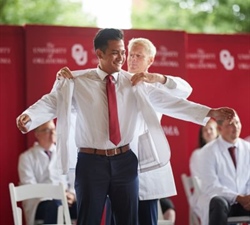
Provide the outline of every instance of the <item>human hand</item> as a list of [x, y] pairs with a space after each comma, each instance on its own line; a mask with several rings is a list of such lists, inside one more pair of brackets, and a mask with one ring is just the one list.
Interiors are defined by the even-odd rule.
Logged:
[[142, 73], [136, 73], [132, 76], [131, 81], [133, 86], [141, 82], [154, 83], [158, 82], [164, 84], [168, 78], [163, 75], [156, 73], [140, 72]]
[[74, 203], [76, 199], [74, 194], [68, 191], [66, 191], [66, 195], [67, 201], [70, 206]]
[[74, 78], [69, 68], [68, 67], [64, 67], [62, 68], [57, 72], [56, 77], [59, 81], [61, 78], [72, 79]]
[[250, 195], [242, 196], [244, 195], [238, 195], [236, 199], [236, 201], [242, 205], [245, 210], [250, 211]]
[[16, 122], [18, 129], [22, 132], [26, 133], [28, 130], [26, 127], [26, 124], [31, 120], [29, 116], [27, 114], [23, 114], [19, 116], [18, 116], [16, 120]]
[[222, 107], [220, 108], [212, 109], [208, 112], [207, 116], [210, 117], [214, 118], [216, 121], [223, 120], [228, 120], [232, 121], [233, 119], [236, 115], [235, 111], [231, 108], [226, 107]]

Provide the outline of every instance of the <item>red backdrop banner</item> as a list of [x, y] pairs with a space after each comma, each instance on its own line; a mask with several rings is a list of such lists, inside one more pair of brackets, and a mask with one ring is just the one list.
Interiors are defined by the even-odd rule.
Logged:
[[24, 61], [25, 63], [24, 54], [25, 50], [24, 47], [24, 32], [23, 27], [15, 26], [7, 26], [1, 25], [0, 28], [0, 100], [1, 112], [0, 121], [1, 127], [0, 134], [1, 132], [0, 153], [0, 180], [1, 178], [0, 187], [1, 198], [0, 205], [0, 224], [14, 224], [12, 216], [8, 184], [11, 182], [18, 184], [17, 166], [18, 155], [25, 149], [25, 138], [16, 127], [16, 116], [23, 111], [25, 106], [25, 74]]
[[98, 29], [94, 28], [67, 27], [53, 26], [43, 26], [25, 25], [26, 37], [26, 62], [27, 68], [26, 72], [27, 76], [27, 86], [26, 90], [27, 94], [27, 106], [33, 103], [44, 94], [50, 91], [56, 77], [56, 73], [61, 67], [67, 66], [72, 70], [96, 67], [96, 58], [93, 49], [93, 37]]
[[[212, 107], [228, 106], [234, 108], [238, 113], [241, 119], [242, 127], [241, 137], [245, 138], [250, 135], [250, 54], [250, 35], [246, 34], [238, 35], [214, 35], [192, 34], [187, 34], [187, 66], [188, 80], [194, 89], [190, 99], [196, 101], [206, 104]], [[193, 149], [197, 147], [198, 133], [199, 127], [190, 124], [189, 127], [188, 137], [189, 141], [189, 148], [190, 154]]]

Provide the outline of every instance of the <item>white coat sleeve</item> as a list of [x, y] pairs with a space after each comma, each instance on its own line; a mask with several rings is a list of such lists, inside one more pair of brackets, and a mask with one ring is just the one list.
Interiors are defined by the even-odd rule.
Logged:
[[173, 76], [167, 75], [167, 82], [163, 85], [165, 88], [166, 86], [169, 91], [169, 93], [177, 97], [184, 98], [188, 98], [192, 92], [192, 88], [188, 82], [183, 79], [179, 77], [175, 77]]
[[182, 98], [174, 96], [163, 89], [148, 85], [144, 83], [144, 85], [140, 85], [139, 89], [140, 88], [146, 88], [145, 92], [148, 97], [150, 102], [155, 110], [156, 111], [168, 116], [186, 121], [192, 122], [197, 124], [204, 125], [206, 124], [209, 118], [207, 115], [211, 108]]
[[27, 123], [26, 128], [27, 126], [28, 131], [30, 131], [41, 125], [46, 122], [55, 118], [56, 117], [57, 99], [56, 95], [56, 91], [54, 91], [50, 93], [43, 96], [42, 98], [32, 105], [21, 114], [27, 114], [31, 119], [31, 121]]
[[57, 116], [57, 108], [58, 94], [61, 90], [67, 81], [67, 79], [63, 79], [65, 80], [56, 80], [50, 93], [43, 95], [42, 98], [32, 105], [21, 114], [28, 114], [31, 119], [31, 120], [26, 126], [28, 130], [29, 131], [30, 131], [48, 121], [56, 118]]

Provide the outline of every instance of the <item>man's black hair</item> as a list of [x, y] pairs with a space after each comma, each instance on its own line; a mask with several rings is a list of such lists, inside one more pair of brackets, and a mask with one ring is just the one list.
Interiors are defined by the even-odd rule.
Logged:
[[119, 29], [109, 28], [103, 28], [105, 29], [100, 29], [97, 33], [94, 39], [94, 46], [95, 50], [99, 49], [104, 52], [105, 52], [106, 48], [107, 50], [108, 45], [108, 41], [113, 40], [123, 40], [124, 36], [123, 31]]

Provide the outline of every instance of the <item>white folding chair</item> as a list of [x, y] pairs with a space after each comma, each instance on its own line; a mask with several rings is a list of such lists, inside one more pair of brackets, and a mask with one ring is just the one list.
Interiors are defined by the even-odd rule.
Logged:
[[174, 224], [170, 221], [166, 220], [158, 220], [158, 221], [157, 225], [172, 225]]
[[168, 220], [164, 220], [161, 207], [160, 204], [160, 202], [159, 199], [157, 205], [158, 203], [158, 221], [157, 225], [173, 225], [173, 223], [172, 222]]
[[233, 224], [235, 225], [236, 222], [237, 224], [238, 225], [246, 224], [250, 224], [250, 216], [239, 216], [235, 217], [229, 217], [227, 223], [228, 224]]
[[[228, 217], [228, 219], [227, 223], [230, 224], [234, 224], [241, 225], [242, 223], [246, 223], [250, 224], [250, 216], [237, 216], [235, 217]], [[201, 189], [201, 180], [197, 177], [193, 177], [194, 188], [200, 193]]]
[[58, 211], [57, 224], [60, 225], [64, 224], [69, 225], [71, 225], [71, 221], [69, 211], [68, 205], [64, 188], [62, 184], [57, 185], [51, 184], [31, 184], [16, 186], [15, 187], [13, 183], [9, 183], [9, 187], [13, 216], [14, 221], [14, 225], [22, 225], [22, 210], [19, 206], [18, 208], [17, 202], [19, 202], [30, 199], [39, 198], [50, 198], [57, 199], [62, 201], [62, 205], [58, 207]]
[[200, 225], [199, 217], [198, 216], [193, 210], [191, 206], [190, 200], [192, 195], [194, 194], [194, 190], [195, 186], [194, 185], [193, 178], [190, 176], [185, 175], [187, 174], [183, 174], [182, 173], [181, 178], [183, 185], [184, 189], [187, 199], [187, 201], [189, 205], [189, 225]]

